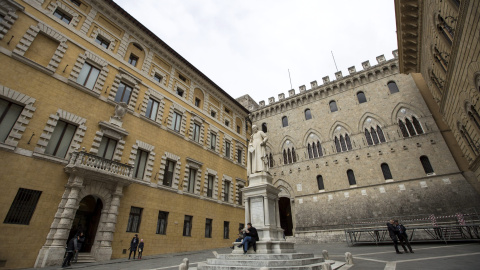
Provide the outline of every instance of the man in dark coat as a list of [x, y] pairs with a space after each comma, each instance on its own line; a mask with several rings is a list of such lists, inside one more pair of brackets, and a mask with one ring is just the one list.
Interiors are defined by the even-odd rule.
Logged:
[[130, 249], [129, 247], [130, 251], [128, 260], [129, 259], [130, 260], [132, 252], [134, 253], [133, 259], [135, 259], [136, 255], [137, 246], [139, 245], [139, 241], [138, 234], [135, 234], [135, 235], [132, 240], [130, 244]]
[[243, 243], [242, 243], [244, 251], [244, 254], [246, 254], [248, 250], [250, 243], [253, 247], [255, 252], [256, 252], [256, 241], [259, 241], [259, 237], [256, 228], [253, 227], [251, 223], [247, 223], [247, 228], [245, 232], [245, 235]]
[[63, 268], [67, 267], [71, 265], [71, 261], [76, 251], [77, 253], [78, 249], [76, 245], [77, 241], [75, 240], [78, 238], [74, 237], [68, 242], [67, 247], [67, 254], [63, 262], [62, 267]]
[[[394, 242], [394, 246], [397, 254], [401, 254], [404, 252], [400, 252], [398, 249], [398, 245], [399, 231], [395, 225], [393, 219], [391, 219], [387, 224], [388, 232], [389, 230], [389, 235], [393, 242]], [[401, 244], [404, 250], [407, 251], [402, 240]]]
[[83, 232], [81, 231], [74, 237], [76, 237], [77, 247], [77, 252], [75, 252], [75, 255], [73, 260], [76, 264], [77, 263], [78, 255], [82, 246], [85, 241], [85, 236]]
[[404, 242], [410, 251], [410, 253], [414, 253], [409, 242], [407, 233], [406, 232], [406, 228], [402, 225], [404, 224], [399, 224], [398, 220], [395, 220], [394, 223], [399, 232], [399, 239], [400, 243], [404, 248], [406, 253], [408, 253], [409, 252], [405, 249]]

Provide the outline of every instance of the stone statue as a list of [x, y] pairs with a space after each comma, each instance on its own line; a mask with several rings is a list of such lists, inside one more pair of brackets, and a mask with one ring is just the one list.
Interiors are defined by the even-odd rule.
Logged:
[[127, 111], [128, 105], [124, 102], [119, 102], [115, 107], [115, 113], [113, 117], [114, 118], [117, 120], [121, 121], [126, 113]]
[[248, 148], [248, 163], [247, 173], [248, 175], [260, 172], [268, 171], [268, 161], [266, 157], [266, 143], [268, 139], [267, 135], [262, 131], [260, 131], [256, 125], [252, 125], [252, 133], [250, 141]]

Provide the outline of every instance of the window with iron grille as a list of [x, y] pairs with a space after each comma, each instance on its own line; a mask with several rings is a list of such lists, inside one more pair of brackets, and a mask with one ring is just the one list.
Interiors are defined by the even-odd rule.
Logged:
[[13, 224], [29, 225], [31, 219], [35, 210], [42, 191], [33, 190], [21, 188], [20, 187], [10, 208], [4, 221], [4, 223]]
[[159, 211], [158, 220], [157, 225], [156, 234], [159, 234], [166, 235], [166, 231], [168, 222], [168, 216], [169, 212]]
[[132, 205], [131, 210], [129, 216], [126, 233], [127, 232], [134, 232], [138, 234], [141, 221], [141, 216], [143, 209], [144, 208], [133, 207]]

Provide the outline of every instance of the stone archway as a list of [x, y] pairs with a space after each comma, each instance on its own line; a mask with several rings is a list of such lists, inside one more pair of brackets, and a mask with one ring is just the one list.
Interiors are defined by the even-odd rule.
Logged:
[[278, 203], [280, 218], [280, 222], [281, 228], [285, 230], [285, 236], [295, 236], [296, 219], [295, 214], [295, 202], [294, 191], [290, 184], [284, 180], [280, 179], [274, 182], [274, 186], [280, 189], [281, 191], [278, 196], [279, 196], [279, 203]]
[[71, 239], [77, 235], [81, 232], [83, 232], [85, 236], [85, 241], [81, 247], [80, 252], [90, 253], [95, 240], [95, 238], [101, 216], [101, 212], [103, 208], [103, 203], [101, 199], [96, 196], [88, 195], [82, 199], [79, 203], [79, 207], [76, 212], [69, 235], [67, 239]]

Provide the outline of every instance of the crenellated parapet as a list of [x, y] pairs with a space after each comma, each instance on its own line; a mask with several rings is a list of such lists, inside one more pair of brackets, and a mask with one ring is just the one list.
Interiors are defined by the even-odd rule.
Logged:
[[338, 93], [343, 92], [398, 72], [398, 50], [392, 52], [394, 58], [387, 60], [384, 55], [376, 56], [377, 64], [371, 67], [369, 60], [362, 62], [362, 66], [363, 70], [357, 71], [355, 65], [348, 68], [349, 75], [344, 76], [341, 71], [335, 72], [335, 79], [331, 81], [329, 75], [322, 78], [323, 84], [318, 85], [317, 80], [310, 82], [310, 89], [307, 89], [306, 85], [299, 86], [299, 93], [295, 93], [295, 89], [288, 90], [288, 97], [283, 93], [278, 94], [278, 101], [273, 97], [268, 98], [268, 106], [263, 100], [259, 102], [259, 106], [257, 110], [252, 111], [251, 115], [253, 119], [258, 119], [273, 114], [280, 113], [303, 104], [308, 101], [322, 99]]

